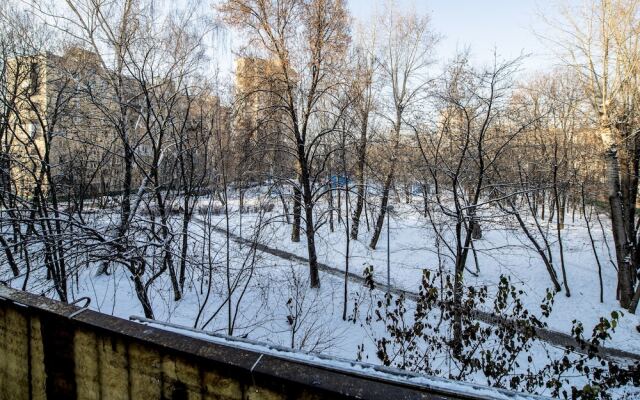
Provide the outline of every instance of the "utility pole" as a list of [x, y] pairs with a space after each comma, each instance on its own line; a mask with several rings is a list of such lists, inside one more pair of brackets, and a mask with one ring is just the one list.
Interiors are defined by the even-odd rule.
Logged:
[[387, 267], [387, 292], [389, 292], [391, 288], [390, 281], [390, 214], [394, 209], [392, 205], [388, 205], [386, 210], [387, 212]]

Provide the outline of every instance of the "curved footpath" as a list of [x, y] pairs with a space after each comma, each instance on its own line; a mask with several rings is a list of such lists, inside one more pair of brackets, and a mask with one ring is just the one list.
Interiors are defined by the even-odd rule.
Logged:
[[[573, 346], [577, 352], [582, 352], [578, 343], [572, 336], [564, 333], [547, 329], [537, 329], [536, 332], [538, 338], [552, 345], [566, 347]], [[258, 243], [255, 248], [260, 251], [289, 261], [293, 261], [308, 264], [308, 259], [287, 251], [282, 250]], [[599, 347], [599, 353], [606, 358], [619, 358], [635, 361], [640, 361], [640, 355], [620, 349], [607, 347]], [[231, 239], [238, 243], [252, 245], [252, 241], [235, 234], [215, 225], [209, 227], [216, 232], [226, 235], [228, 233]], [[495, 324], [500, 318], [489, 312], [478, 310], [474, 310], [474, 317], [480, 321], [491, 324]], [[320, 262], [318, 262], [318, 266], [319, 270], [325, 273], [342, 278], [345, 274], [344, 270], [339, 269]], [[392, 287], [388, 290], [395, 295], [403, 295], [407, 298], [415, 301], [418, 297], [417, 293], [404, 290], [396, 287]], [[354, 282], [364, 284], [365, 280], [362, 276], [349, 271], [348, 276]], [[385, 287], [386, 285], [376, 281], [376, 285], [380, 287]], [[195, 218], [203, 224], [207, 222], [199, 218]]]

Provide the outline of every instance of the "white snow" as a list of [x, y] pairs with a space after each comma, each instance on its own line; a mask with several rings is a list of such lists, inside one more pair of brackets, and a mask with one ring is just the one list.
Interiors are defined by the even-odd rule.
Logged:
[[[318, 352], [352, 365], [359, 347], [364, 345], [366, 362], [377, 363], [373, 339], [384, 335], [384, 328], [374, 324], [370, 327], [362, 326], [361, 315], [369, 310], [360, 310], [356, 323], [342, 320], [343, 296], [343, 278], [321, 273], [321, 289], [308, 289], [308, 265], [257, 252], [254, 271], [245, 268], [251, 254], [249, 246], [231, 241], [230, 248], [231, 277], [239, 282], [239, 289], [233, 294], [231, 315], [236, 319], [233, 335], [293, 349]], [[226, 251], [224, 234], [214, 232], [207, 233], [206, 224], [198, 217], [192, 223], [189, 256], [202, 262], [189, 268], [184, 298], [174, 302], [170, 280], [165, 276], [155, 282], [149, 292], [156, 320], [201, 329], [215, 333], [227, 333], [229, 315], [225, 279]], [[604, 239], [613, 247], [606, 217], [602, 215], [604, 230], [593, 220], [593, 232], [603, 269], [604, 302], [600, 304], [597, 271], [586, 227], [577, 212], [575, 222], [567, 215], [563, 232], [567, 275], [572, 297], [558, 292], [549, 322], [549, 329], [570, 333], [573, 319], [583, 321], [587, 335], [601, 316], [609, 317], [611, 311], [620, 309], [615, 297], [616, 275]], [[483, 238], [474, 242], [478, 251], [479, 271], [477, 278], [467, 272], [465, 284], [495, 286], [502, 274], [509, 275], [525, 292], [524, 301], [530, 310], [536, 311], [551, 283], [543, 264], [515, 222], [501, 218], [491, 219], [488, 214], [482, 224]], [[423, 269], [439, 270], [434, 230], [421, 213], [418, 198], [415, 205], [397, 204], [390, 220], [391, 284], [399, 288], [417, 292]], [[101, 312], [127, 318], [132, 315], [143, 315], [128, 272], [122, 267], [115, 268], [110, 275], [96, 275], [96, 264], [94, 268], [82, 268], [69, 286], [72, 300], [86, 295], [92, 299], [90, 307]], [[361, 274], [365, 266], [373, 265], [377, 282], [386, 282], [387, 239], [385, 226], [376, 251], [367, 247], [370, 237], [363, 214], [359, 240], [350, 242], [350, 271]], [[275, 204], [274, 210], [261, 219], [260, 243], [306, 257], [307, 251], [304, 234], [298, 244], [290, 241], [290, 226], [283, 222], [279, 200], [275, 196], [269, 200]], [[345, 268], [346, 229], [335, 217], [335, 232], [330, 232], [328, 222], [322, 225], [315, 236], [319, 261], [339, 269]], [[640, 336], [636, 331], [640, 318], [625, 312], [609, 346], [640, 354]], [[371, 293], [361, 285], [350, 282], [347, 315], [354, 316], [353, 299], [364, 299], [362, 305], [370, 307], [374, 298], [383, 294], [377, 290]], [[49, 283], [43, 279], [44, 271], [38, 270], [30, 280], [29, 291], [53, 296]], [[242, 236], [252, 238], [258, 214], [242, 214]], [[558, 249], [554, 225], [545, 223], [554, 251], [554, 264], [560, 277]], [[543, 362], [546, 354], [560, 351], [540, 343], [531, 351], [535, 361]], [[425, 377], [413, 377], [426, 385], [451, 385], [448, 381]], [[234, 210], [230, 220], [231, 231], [240, 235], [240, 215]], [[210, 224], [225, 227], [225, 215], [209, 215]], [[264, 201], [264, 193], [248, 193], [245, 203]], [[298, 328], [294, 335], [287, 318], [297, 311]], [[446, 270], [452, 265], [451, 258], [442, 250], [442, 267]], [[21, 288], [21, 278], [9, 281], [12, 287]], [[185, 334], [212, 339], [207, 335], [181, 330]], [[474, 259], [470, 255], [468, 264], [471, 271], [475, 271]], [[445, 226], [445, 238], [452, 238], [452, 231]], [[237, 211], [238, 201], [235, 197], [230, 205]], [[207, 298], [207, 285], [211, 273], [211, 290]]]

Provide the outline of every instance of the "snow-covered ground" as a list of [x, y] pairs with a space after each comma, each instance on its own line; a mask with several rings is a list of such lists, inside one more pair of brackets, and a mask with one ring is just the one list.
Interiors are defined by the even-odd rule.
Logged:
[[[573, 320], [581, 321], [589, 333], [600, 317], [609, 317], [612, 311], [620, 309], [616, 296], [617, 275], [611, 260], [615, 256], [607, 216], [601, 215], [604, 231], [593, 214], [591, 224], [592, 232], [602, 269], [604, 292], [604, 301], [600, 304], [598, 270], [586, 225], [577, 212], [574, 221], [568, 213], [562, 233], [567, 279], [571, 295], [567, 298], [564, 290], [556, 295], [552, 314], [547, 321], [550, 329], [570, 333]], [[497, 285], [501, 275], [509, 275], [527, 294], [522, 298], [530, 310], [537, 310], [548, 289], [553, 285], [540, 257], [515, 222], [502, 218], [494, 222], [489, 221], [482, 224], [483, 238], [474, 242], [478, 255], [479, 272], [477, 277], [467, 272], [465, 277], [466, 285]], [[423, 268], [437, 271], [439, 263], [435, 235], [430, 223], [412, 205], [396, 205], [390, 219], [390, 235], [391, 285], [414, 292], [419, 288]], [[361, 221], [359, 239], [350, 243], [350, 270], [360, 274], [368, 264], [373, 266], [376, 281], [386, 282], [387, 256], [387, 233], [386, 222], [375, 251], [369, 247], [371, 232], [367, 232], [365, 222]], [[323, 224], [317, 233], [316, 242], [319, 261], [342, 270], [345, 266], [346, 242], [345, 225], [338, 223], [336, 214], [334, 232], [330, 232], [328, 223]], [[640, 354], [640, 336], [636, 329], [640, 322], [640, 316], [625, 312], [609, 346]], [[303, 236], [298, 244], [290, 241], [290, 225], [272, 222], [263, 230], [268, 246], [288, 251], [303, 257], [307, 257], [307, 246]], [[559, 249], [554, 223], [544, 225], [552, 246], [554, 265], [562, 286]], [[453, 263], [446, 250], [441, 247], [441, 257], [444, 268], [450, 268]], [[470, 255], [468, 260], [469, 270], [476, 273], [474, 258]], [[243, 216], [246, 233], [251, 215]], [[232, 224], [234, 233], [239, 234], [237, 224]], [[274, 210], [274, 215], [282, 211]]]
[[[190, 266], [183, 299], [174, 302], [171, 283], [167, 276], [157, 280], [149, 292], [157, 320], [224, 334], [228, 333], [229, 319], [234, 320], [233, 335], [347, 359], [356, 359], [359, 346], [363, 346], [364, 361], [378, 363], [375, 353], [375, 339], [385, 335], [384, 327], [377, 324], [363, 324], [362, 317], [384, 293], [378, 290], [371, 291], [354, 281], [349, 286], [346, 321], [342, 320], [344, 280], [337, 276], [321, 273], [321, 289], [308, 289], [308, 265], [258, 251], [253, 253], [249, 245], [230, 241], [228, 260], [224, 233], [207, 230], [208, 225], [226, 229], [225, 215], [202, 215], [199, 211], [191, 226], [190, 257], [208, 262]], [[603, 231], [594, 217], [592, 229], [603, 270], [604, 302], [600, 304], [597, 268], [584, 221], [577, 214], [575, 221], [567, 214], [563, 236], [567, 277], [572, 297], [558, 293], [548, 324], [550, 329], [570, 333], [573, 319], [584, 322], [588, 335], [599, 318], [619, 309], [615, 296], [616, 276], [605, 241], [611, 242], [606, 217], [602, 215]], [[473, 256], [469, 257], [469, 271], [464, 278], [467, 285], [496, 287], [501, 275], [508, 275], [525, 293], [523, 300], [530, 310], [537, 311], [551, 281], [539, 257], [513, 220], [486, 218], [482, 225], [483, 238], [474, 242], [478, 255], [478, 273]], [[443, 247], [438, 253], [433, 227], [414, 205], [396, 204], [390, 220], [391, 285], [414, 292], [418, 290], [423, 270], [449, 269], [453, 262]], [[114, 268], [109, 275], [97, 275], [94, 267], [81, 270], [70, 286], [71, 299], [88, 295], [92, 300], [91, 307], [102, 312], [126, 318], [132, 315], [144, 315], [128, 273], [124, 268]], [[303, 257], [308, 256], [304, 234], [298, 243], [290, 242], [291, 226], [285, 223], [279, 199], [251, 192], [244, 201], [250, 205], [265, 200], [275, 204], [274, 209], [266, 214], [248, 213], [238, 214], [238, 198], [231, 199], [230, 232], [253, 239], [259, 225], [259, 242], [272, 248], [284, 250]], [[350, 242], [350, 271], [360, 274], [366, 266], [372, 265], [377, 282], [386, 282], [387, 244], [386, 224], [375, 251], [367, 247], [371, 236], [362, 217], [359, 240]], [[321, 224], [316, 236], [319, 261], [339, 269], [345, 268], [346, 228], [335, 215], [335, 232], [330, 231], [328, 222]], [[640, 354], [640, 335], [635, 331], [640, 322], [639, 317], [625, 312], [609, 346]], [[547, 227], [554, 252], [554, 264], [560, 277], [558, 245], [554, 231], [555, 224]], [[560, 351], [538, 343], [529, 353], [541, 355]], [[231, 297], [231, 309], [227, 300], [227, 261], [230, 281], [239, 284]], [[33, 279], [30, 290], [40, 294], [44, 280]], [[204, 209], [210, 200], [202, 199], [197, 209]], [[21, 281], [13, 280], [11, 286], [20, 287]], [[322, 212], [326, 204], [319, 204], [318, 213]], [[444, 227], [445, 239], [452, 233]], [[356, 299], [361, 308], [354, 312]]]

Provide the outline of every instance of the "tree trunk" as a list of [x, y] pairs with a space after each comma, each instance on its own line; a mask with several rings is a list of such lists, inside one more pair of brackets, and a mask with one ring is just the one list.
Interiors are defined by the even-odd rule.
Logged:
[[365, 191], [364, 196], [364, 208], [365, 220], [366, 224], [367, 232], [370, 232], [370, 220], [369, 216], [370, 212], [370, 207], [367, 203], [367, 194]]
[[[343, 312], [342, 317], [343, 321], [347, 321], [348, 293], [348, 284], [350, 261], [350, 243], [349, 210], [350, 201], [349, 194], [349, 185], [347, 180], [345, 183], [345, 237], [346, 241], [345, 248], [345, 264], [344, 283], [344, 287]], [[346, 166], [345, 155], [343, 155], [344, 172], [346, 177]], [[343, 153], [344, 151], [344, 140], [343, 142]]]
[[560, 258], [561, 270], [563, 278], [563, 284], [565, 289], [565, 293], [566, 297], [570, 297], [571, 295], [568, 283], [566, 272], [564, 257], [564, 252], [561, 231], [563, 228], [563, 215], [564, 211], [561, 207], [561, 200], [559, 197], [557, 177], [558, 169], [557, 160], [554, 166], [553, 178], [553, 182], [554, 198], [555, 198], [554, 203], [556, 205], [557, 219], [556, 227], [558, 239]]
[[179, 283], [180, 291], [183, 293], [186, 276], [186, 263], [188, 248], [188, 231], [191, 215], [189, 208], [189, 200], [190, 196], [187, 196], [185, 192], [183, 207], [184, 207], [183, 213], [182, 230], [181, 235], [182, 239], [181, 248], [180, 264], [179, 277]]
[[339, 189], [339, 184], [336, 184], [337, 204], [337, 208], [338, 224], [339, 224], [343, 223], [342, 216], [342, 198], [341, 193]]
[[331, 173], [329, 173], [330, 178], [329, 181], [329, 187], [328, 199], [329, 211], [329, 222], [330, 232], [334, 232], [335, 228], [334, 227], [334, 209], [333, 182], [331, 178]]
[[282, 204], [283, 208], [283, 212], [287, 224], [291, 224], [291, 217], [289, 214], [289, 210], [287, 204], [287, 203], [281, 190], [279, 188], [278, 190], [278, 194]]
[[429, 188], [427, 184], [422, 184], [423, 196], [423, 215], [425, 218], [428, 217], [428, 194]]
[[[152, 307], [146, 291], [139, 274], [135, 274], [133, 277], [136, 294], [142, 306], [145, 317], [150, 319], [154, 319], [154, 315]], [[136, 268], [132, 267], [134, 269]]]
[[292, 242], [300, 242], [300, 235], [301, 213], [301, 193], [300, 188], [296, 185], [293, 189], [294, 193], [293, 200], [293, 221], [291, 237]]
[[567, 199], [566, 194], [562, 193], [563, 194], [559, 194], [560, 196], [557, 201], [559, 205], [557, 219], [559, 229], [564, 229], [564, 225], [566, 212], [566, 207]]
[[609, 196], [609, 201], [611, 212], [611, 219], [613, 235], [616, 251], [616, 255], [618, 267], [618, 277], [619, 299], [621, 307], [628, 308], [632, 299], [631, 258], [631, 254], [625, 227], [623, 207], [620, 184], [620, 169], [618, 161], [616, 145], [612, 145], [606, 154], [607, 176]]
[[637, 307], [640, 300], [640, 284], [638, 284], [638, 285], [635, 292], [631, 302], [629, 306], [629, 311], [634, 314], [636, 313]]
[[319, 288], [320, 284], [315, 241], [315, 232], [313, 212], [312, 195], [307, 179], [306, 178], [303, 187], [304, 191], [303, 196], [304, 203], [306, 224], [305, 225], [305, 232], [307, 241], [310, 275], [310, 286], [313, 288]]
[[455, 265], [454, 286], [453, 290], [454, 294], [453, 303], [454, 310], [453, 327], [453, 340], [452, 344], [454, 357], [458, 357], [460, 355], [462, 348], [462, 308], [461, 310], [464, 289], [463, 285], [464, 273], [464, 269], [466, 262], [466, 258], [462, 252], [461, 237], [462, 223], [458, 222], [456, 225], [456, 238], [457, 244]]
[[359, 226], [361, 215], [363, 210], [364, 202], [364, 183], [363, 179], [357, 178], [357, 184], [356, 203], [352, 218], [352, 223], [350, 235], [350, 239], [357, 240], [359, 232]]
[[530, 232], [524, 221], [517, 210], [512, 202], [510, 200], [510, 204], [512, 212], [515, 216], [522, 230], [533, 245], [543, 261], [554, 286], [555, 292], [561, 292], [561, 287], [557, 278], [557, 274], [551, 260], [546, 256], [545, 252], [534, 237]]
[[387, 176], [383, 190], [380, 209], [379, 212], [374, 229], [373, 235], [370, 242], [369, 247], [372, 249], [376, 249], [377, 244], [383, 227], [385, 216], [387, 211], [389, 196], [390, 189], [393, 178], [393, 167], [392, 170]]
[[358, 158], [356, 168], [356, 174], [357, 196], [355, 208], [353, 213], [351, 231], [350, 235], [352, 240], [357, 240], [359, 231], [359, 226], [361, 215], [363, 210], [365, 193], [365, 186], [364, 171], [366, 155], [367, 135], [367, 129], [366, 118], [360, 133], [360, 138], [358, 150]]
[[477, 240], [482, 239], [482, 231], [480, 223], [479, 223], [475, 217], [471, 219], [471, 223], [472, 239]]
[[11, 269], [13, 276], [16, 277], [20, 274], [20, 272], [13, 256], [13, 254], [9, 245], [6, 241], [2, 235], [0, 235], [0, 242], [2, 245], [4, 249], [6, 257]]

